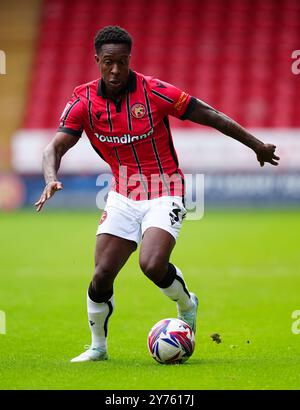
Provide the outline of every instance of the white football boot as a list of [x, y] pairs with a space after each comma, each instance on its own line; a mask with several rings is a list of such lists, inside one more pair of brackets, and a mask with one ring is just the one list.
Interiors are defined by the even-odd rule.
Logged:
[[79, 362], [96, 361], [100, 361], [107, 360], [108, 356], [106, 350], [99, 348], [93, 348], [90, 346], [84, 346], [87, 350], [78, 356], [72, 359], [71, 360], [72, 363]]
[[198, 304], [198, 300], [197, 296], [193, 293], [190, 292], [190, 296], [193, 303], [193, 307], [189, 310], [181, 312], [179, 308], [178, 311], [178, 318], [182, 320], [188, 324], [190, 326], [194, 333], [196, 333], [196, 324], [197, 314]]

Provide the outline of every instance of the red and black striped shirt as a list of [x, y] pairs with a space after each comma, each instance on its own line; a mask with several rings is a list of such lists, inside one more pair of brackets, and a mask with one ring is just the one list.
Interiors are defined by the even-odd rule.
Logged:
[[72, 98], [67, 104], [61, 117], [59, 130], [79, 137], [84, 130], [92, 146], [102, 159], [110, 165], [114, 178], [113, 189], [126, 196], [136, 200], [150, 199], [164, 195], [184, 195], [184, 176], [178, 165], [178, 161], [167, 116], [171, 115], [184, 120], [193, 109], [195, 105], [195, 99], [183, 91], [163, 81], [134, 72], [130, 71], [127, 87], [121, 99], [117, 102], [105, 97], [104, 82], [101, 78], [75, 88]]

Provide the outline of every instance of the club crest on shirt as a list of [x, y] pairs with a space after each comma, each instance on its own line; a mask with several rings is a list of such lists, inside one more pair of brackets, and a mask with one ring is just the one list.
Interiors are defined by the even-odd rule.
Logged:
[[136, 103], [132, 105], [130, 109], [131, 113], [131, 114], [134, 118], [141, 119], [145, 116], [146, 112], [146, 108], [144, 104], [140, 103]]

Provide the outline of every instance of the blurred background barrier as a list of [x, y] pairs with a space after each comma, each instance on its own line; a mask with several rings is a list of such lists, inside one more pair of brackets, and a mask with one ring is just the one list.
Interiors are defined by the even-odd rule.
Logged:
[[[205, 204], [213, 206], [276, 206], [299, 205], [300, 197], [300, 107], [299, 103], [300, 77], [292, 67], [296, 63], [292, 53], [300, 48], [300, 2], [296, 0], [154, 0], [150, 1], [116, 0], [109, 2], [102, 0], [30, 0], [25, 2], [14, 0], [3, 0], [0, 6], [0, 48], [6, 54], [6, 74], [0, 74], [1, 133], [0, 138], [0, 209], [10, 209], [31, 205], [38, 198], [43, 187], [41, 168], [42, 150], [55, 133], [61, 113], [75, 86], [100, 77], [94, 61], [93, 38], [96, 31], [106, 25], [119, 24], [133, 35], [132, 68], [145, 74], [154, 76], [178, 86], [232, 117], [264, 141], [276, 144], [281, 161], [278, 168], [267, 165], [261, 169], [252, 151], [214, 130], [185, 121], [171, 120], [175, 144], [183, 173], [205, 173]], [[108, 168], [90, 148], [88, 140], [84, 137], [64, 158], [60, 175], [66, 188], [49, 203], [49, 207], [95, 208], [97, 193], [101, 187], [95, 186], [98, 173], [108, 172]]]

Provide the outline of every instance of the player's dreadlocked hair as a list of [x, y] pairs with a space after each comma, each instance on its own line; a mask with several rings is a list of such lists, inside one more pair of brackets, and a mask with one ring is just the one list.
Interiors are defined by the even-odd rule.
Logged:
[[124, 29], [118, 26], [107, 26], [97, 32], [95, 37], [94, 40], [94, 44], [97, 55], [98, 54], [103, 44], [120, 43], [128, 44], [126, 45], [129, 47], [129, 51], [131, 51], [132, 43], [132, 39], [129, 33]]

